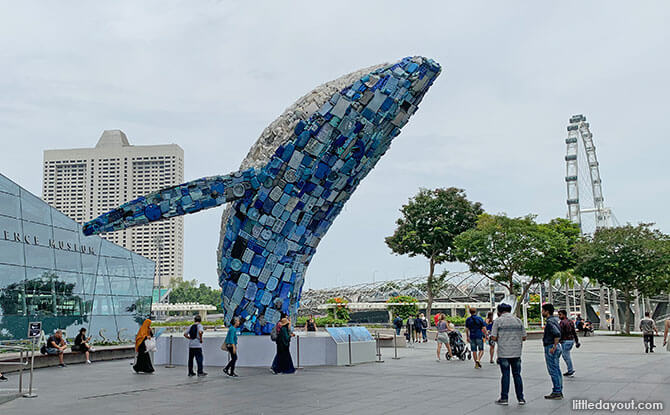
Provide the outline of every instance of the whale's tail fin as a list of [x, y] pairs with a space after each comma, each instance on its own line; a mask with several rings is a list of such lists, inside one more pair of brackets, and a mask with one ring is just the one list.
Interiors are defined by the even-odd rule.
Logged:
[[199, 211], [243, 198], [247, 196], [251, 196], [260, 185], [255, 170], [252, 168], [222, 176], [206, 177], [182, 184], [166, 188], [128, 202], [84, 224], [82, 232], [86, 235], [91, 235], [120, 230], [139, 225]]

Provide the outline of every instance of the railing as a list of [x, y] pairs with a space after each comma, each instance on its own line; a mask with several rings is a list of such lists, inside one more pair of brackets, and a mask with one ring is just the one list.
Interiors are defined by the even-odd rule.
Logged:
[[[19, 373], [18, 394], [26, 398], [33, 398], [38, 396], [33, 392], [34, 357], [37, 339], [32, 339], [28, 340], [20, 340], [0, 341], [0, 352], [19, 352], [19, 361], [1, 361], [0, 366], [19, 366]], [[29, 379], [29, 388], [27, 393], [23, 394], [23, 369], [29, 365], [30, 374]]]

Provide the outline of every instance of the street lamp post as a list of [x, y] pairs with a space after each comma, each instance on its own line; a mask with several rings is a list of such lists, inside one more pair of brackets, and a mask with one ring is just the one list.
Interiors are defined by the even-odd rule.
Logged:
[[163, 235], [154, 235], [154, 245], [157, 251], [157, 259], [156, 263], [157, 265], [158, 287], [158, 301], [160, 304], [161, 300], [162, 276], [161, 271], [161, 255], [163, 247]]

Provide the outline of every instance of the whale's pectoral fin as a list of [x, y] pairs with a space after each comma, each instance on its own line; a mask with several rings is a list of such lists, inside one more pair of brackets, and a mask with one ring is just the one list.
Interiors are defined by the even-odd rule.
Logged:
[[125, 203], [119, 207], [84, 224], [82, 232], [86, 235], [90, 235], [120, 230], [139, 225], [199, 211], [243, 198], [254, 193], [256, 189], [260, 186], [254, 168], [222, 176], [206, 177], [182, 184], [166, 188]]

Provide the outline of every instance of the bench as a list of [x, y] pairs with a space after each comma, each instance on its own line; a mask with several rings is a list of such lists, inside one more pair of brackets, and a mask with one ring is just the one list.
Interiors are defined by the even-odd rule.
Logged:
[[[134, 357], [134, 345], [130, 344], [126, 345], [104, 346], [94, 346], [95, 351], [90, 353], [91, 362], [124, 359], [130, 359]], [[58, 355], [43, 355], [36, 349], [35, 354], [34, 368], [38, 368], [58, 366], [59, 360]], [[18, 366], [2, 366], [0, 370], [4, 373], [18, 372], [19, 353], [4, 353], [0, 355], [0, 361], [7, 362], [16, 361]], [[85, 363], [86, 359], [84, 353], [74, 352], [68, 347], [63, 356], [65, 364], [74, 364]]]

